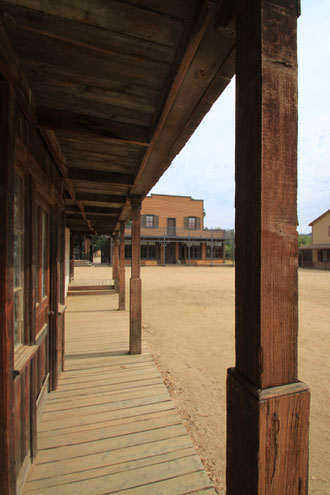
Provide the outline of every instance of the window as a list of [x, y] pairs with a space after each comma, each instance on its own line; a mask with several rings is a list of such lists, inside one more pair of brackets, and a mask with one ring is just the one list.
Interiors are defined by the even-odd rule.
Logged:
[[[210, 244], [206, 246], [206, 258], [209, 259], [213, 258], [214, 259], [221, 259], [223, 256], [223, 250], [222, 243], [220, 242], [215, 241], [211, 247], [211, 244]], [[212, 252], [213, 249], [213, 254]]]
[[196, 228], [196, 217], [188, 217], [188, 229], [193, 230], [197, 229]]
[[131, 244], [125, 244], [125, 259], [131, 259], [132, 257], [132, 249]]
[[145, 242], [141, 244], [141, 259], [156, 259], [156, 243], [154, 242]]
[[146, 215], [146, 227], [149, 228], [153, 228], [154, 226], [154, 216], [152, 215]]
[[193, 245], [192, 247], [191, 245], [191, 249], [190, 258], [193, 259], [201, 259], [201, 245]]
[[13, 273], [14, 281], [14, 345], [16, 347], [24, 343], [24, 207], [23, 178], [17, 174], [15, 174], [14, 185], [14, 253], [13, 251], [14, 267]]
[[41, 302], [43, 298], [47, 296], [48, 292], [48, 228], [47, 230], [48, 222], [48, 215], [46, 211], [40, 206], [38, 207], [37, 224], [37, 250], [38, 254], [37, 267], [37, 274], [36, 293], [36, 297], [37, 303]]
[[324, 262], [328, 262], [329, 260], [329, 250], [319, 250], [318, 253], [318, 261]]

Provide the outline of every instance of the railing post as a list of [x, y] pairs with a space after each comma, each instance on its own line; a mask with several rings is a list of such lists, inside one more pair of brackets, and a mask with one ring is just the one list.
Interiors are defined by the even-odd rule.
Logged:
[[141, 253], [140, 242], [140, 222], [141, 200], [140, 198], [134, 198], [131, 200], [132, 210], [132, 252], [131, 269], [130, 292], [130, 339], [129, 350], [130, 354], [141, 354], [142, 350], [142, 336], [141, 331], [142, 323], [141, 300], [141, 289], [140, 266], [140, 257]]
[[125, 222], [120, 222], [120, 240], [119, 263], [119, 310], [125, 310]]
[[213, 232], [211, 229], [211, 266], [213, 266]]

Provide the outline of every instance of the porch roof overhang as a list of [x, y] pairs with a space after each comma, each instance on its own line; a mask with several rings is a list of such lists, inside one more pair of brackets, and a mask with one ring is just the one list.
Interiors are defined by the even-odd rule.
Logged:
[[330, 249], [330, 243], [321, 243], [317, 244], [311, 244], [299, 247], [299, 250], [305, 250], [322, 249]]
[[0, 72], [14, 87], [19, 101], [30, 121], [40, 132], [50, 148], [66, 186], [65, 206], [68, 226], [74, 231], [110, 234], [119, 229], [119, 222], [129, 220], [131, 213], [130, 198], [137, 197], [143, 199], [186, 143], [202, 119], [233, 77], [235, 69], [234, 52], [233, 2], [225, 0], [138, 0], [81, 1], [72, 3], [67, 0], [48, 2], [41, 0], [0, 0]]

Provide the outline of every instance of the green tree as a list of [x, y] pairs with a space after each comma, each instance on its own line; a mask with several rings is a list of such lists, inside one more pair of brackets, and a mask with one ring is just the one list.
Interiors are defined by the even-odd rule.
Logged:
[[298, 234], [298, 247], [301, 247], [306, 245], [311, 244], [311, 236], [308, 234]]
[[102, 249], [109, 241], [109, 236], [103, 235], [94, 235], [91, 239], [92, 246], [93, 250], [93, 253], [97, 252], [98, 250], [102, 250]]

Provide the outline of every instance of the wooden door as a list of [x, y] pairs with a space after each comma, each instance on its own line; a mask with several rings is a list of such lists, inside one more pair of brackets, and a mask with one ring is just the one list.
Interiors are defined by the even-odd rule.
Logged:
[[39, 418], [48, 389], [49, 371], [49, 275], [49, 261], [50, 257], [49, 250], [49, 205], [42, 200], [42, 198], [38, 198], [36, 212], [36, 274], [36, 345], [38, 346], [37, 373], [37, 417]]
[[176, 235], [176, 218], [167, 218], [167, 235]]
[[176, 260], [175, 257], [176, 251], [176, 247], [175, 243], [168, 243], [166, 247], [165, 258], [166, 264], [175, 264]]

